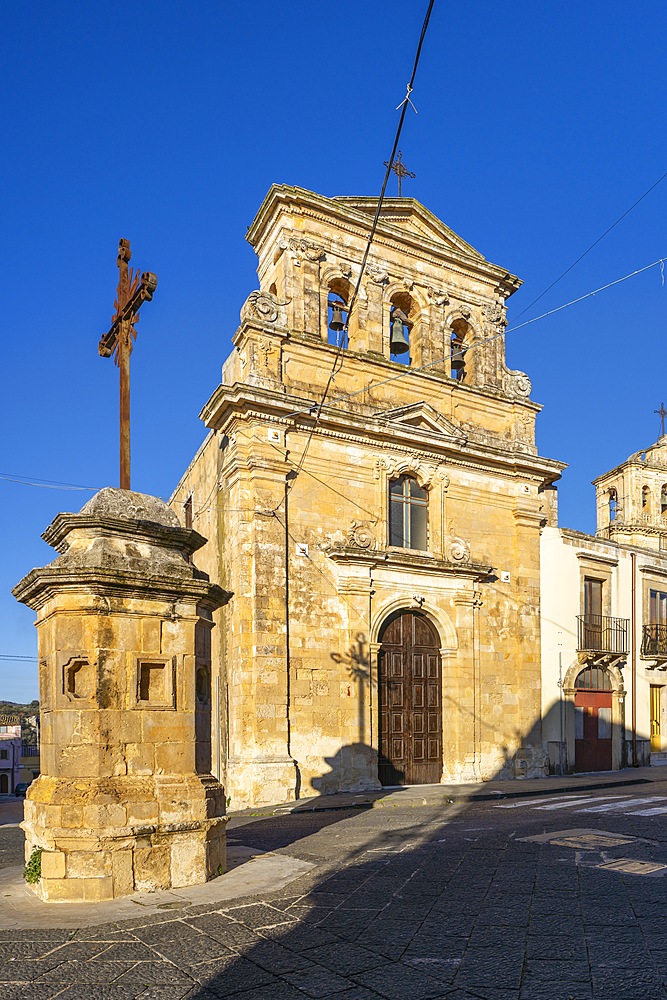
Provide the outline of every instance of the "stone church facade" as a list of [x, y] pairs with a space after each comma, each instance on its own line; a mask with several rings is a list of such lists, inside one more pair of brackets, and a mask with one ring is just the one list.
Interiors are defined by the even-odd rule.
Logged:
[[540, 407], [530, 399], [530, 380], [505, 364], [505, 303], [521, 281], [486, 259], [412, 198], [385, 200], [343, 348], [336, 346], [353, 295], [377, 202], [369, 198], [327, 198], [296, 187], [273, 186], [246, 236], [258, 255], [259, 289], [247, 296], [221, 382], [201, 412], [208, 434], [170, 501], [181, 520], [209, 539], [195, 561], [234, 597], [216, 613], [212, 637], [214, 769], [236, 808], [338, 790], [543, 775], [547, 767], [541, 729], [540, 598], [540, 531], [563, 465], [538, 455], [533, 432]]

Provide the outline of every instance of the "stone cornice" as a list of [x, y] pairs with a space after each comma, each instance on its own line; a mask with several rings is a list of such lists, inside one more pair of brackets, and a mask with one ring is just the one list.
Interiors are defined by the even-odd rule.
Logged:
[[31, 570], [12, 590], [14, 597], [34, 610], [39, 610], [50, 600], [63, 593], [88, 592], [92, 595], [128, 599], [134, 598], [173, 602], [175, 597], [194, 601], [210, 612], [228, 603], [233, 594], [205, 579], [185, 578], [156, 574], [149, 577], [142, 573], [125, 572], [100, 568], [63, 570], [56, 563], [43, 568]]
[[[323, 408], [315, 432], [320, 436], [358, 443], [377, 449], [398, 452], [406, 450], [432, 460], [455, 457], [457, 466], [488, 472], [491, 464], [506, 474], [517, 476], [525, 475], [552, 482], [560, 478], [564, 463], [534, 455], [509, 451], [456, 438], [450, 438], [397, 422], [387, 421], [379, 417], [369, 417], [351, 410], [337, 408], [334, 400]], [[232, 387], [220, 385], [200, 414], [207, 427], [224, 431], [232, 419], [290, 422], [298, 418], [300, 429], [307, 433], [315, 419], [304, 411], [308, 402], [300, 397], [278, 396], [271, 390], [238, 383]], [[391, 431], [391, 443], [387, 441], [389, 427]], [[313, 400], [313, 410], [318, 405]]]
[[341, 546], [326, 550], [326, 554], [336, 563], [352, 563], [363, 564], [376, 568], [399, 569], [420, 574], [450, 576], [467, 579], [478, 580], [488, 579], [494, 569], [485, 564], [470, 562], [457, 562], [440, 559], [413, 551], [389, 549], [385, 550], [371, 550], [348, 546]]
[[[458, 263], [461, 273], [475, 273], [484, 276], [491, 284], [499, 287], [504, 297], [508, 297], [520, 287], [521, 281], [505, 269], [491, 263], [459, 237], [415, 199], [387, 199], [387, 209], [391, 210], [393, 202], [404, 212], [406, 202], [414, 215], [427, 222], [441, 237], [441, 243], [424, 232], [412, 232], [380, 216], [374, 244], [379, 247], [385, 244], [394, 251], [398, 248], [405, 254], [423, 263], [425, 258], [431, 257], [431, 267], [438, 269], [445, 259], [450, 270]], [[321, 224], [336, 225], [339, 230], [348, 231], [359, 239], [366, 239], [371, 221], [367, 212], [351, 205], [347, 199], [331, 199], [299, 187], [275, 184], [270, 188], [245, 238], [259, 252], [264, 236], [272, 222], [281, 210], [289, 214], [298, 214], [302, 218], [312, 218]]]
[[90, 539], [113, 536], [149, 542], [157, 546], [169, 549], [177, 549], [189, 555], [206, 545], [206, 539], [193, 529], [159, 525], [152, 522], [133, 521], [121, 518], [101, 517], [70, 513], [59, 513], [40, 537], [61, 554], [68, 550], [67, 537], [75, 530], [83, 530]]

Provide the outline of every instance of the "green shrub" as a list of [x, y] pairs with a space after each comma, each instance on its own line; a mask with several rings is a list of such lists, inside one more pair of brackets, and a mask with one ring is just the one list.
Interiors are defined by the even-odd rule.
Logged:
[[32, 852], [28, 861], [24, 869], [24, 878], [28, 884], [35, 884], [41, 877], [41, 856], [44, 848], [35, 847]]

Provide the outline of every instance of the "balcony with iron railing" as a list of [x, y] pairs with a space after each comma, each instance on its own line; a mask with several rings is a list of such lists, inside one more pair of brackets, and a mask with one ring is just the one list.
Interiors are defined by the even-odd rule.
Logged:
[[642, 641], [640, 655], [643, 657], [648, 657], [667, 658], [667, 624], [644, 624], [642, 631]]
[[578, 651], [597, 654], [625, 655], [628, 651], [628, 641], [629, 619], [618, 618], [602, 615], [587, 614], [577, 616], [578, 628]]

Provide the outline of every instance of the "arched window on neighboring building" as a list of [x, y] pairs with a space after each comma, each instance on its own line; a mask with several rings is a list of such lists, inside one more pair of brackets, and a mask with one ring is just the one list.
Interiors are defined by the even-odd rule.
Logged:
[[642, 511], [646, 514], [650, 514], [651, 510], [651, 498], [650, 489], [647, 485], [642, 488], [641, 503]]
[[427, 549], [428, 522], [428, 492], [413, 478], [405, 474], [389, 481], [389, 545], [398, 547], [425, 550]]
[[618, 513], [618, 496], [616, 488], [609, 488], [609, 498], [608, 502], [609, 506], [609, 519], [610, 523], [617, 519]]
[[455, 319], [451, 326], [451, 336], [450, 340], [451, 348], [451, 377], [460, 382], [466, 381], [466, 358], [467, 348], [466, 344], [469, 339], [469, 326], [464, 319]]
[[593, 667], [587, 667], [578, 674], [574, 684], [575, 689], [583, 690], [612, 691], [611, 679], [607, 670], [603, 667], [591, 666]]

